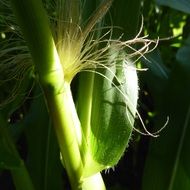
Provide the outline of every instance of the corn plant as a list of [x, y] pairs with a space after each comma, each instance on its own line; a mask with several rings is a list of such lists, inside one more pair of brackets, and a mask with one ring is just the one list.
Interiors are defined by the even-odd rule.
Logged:
[[[21, 73], [20, 84], [30, 74], [30, 79], [34, 78], [39, 84], [47, 106], [48, 112], [54, 127], [61, 154], [61, 161], [63, 166], [66, 170], [69, 178], [72, 189], [106, 189], [100, 173], [101, 171], [113, 167], [117, 164], [124, 152], [128, 144], [132, 132], [136, 111], [138, 95], [138, 87], [136, 70], [133, 62], [143, 55], [148, 49], [148, 45], [152, 42], [138, 36], [139, 34], [133, 39], [126, 41], [112, 31], [111, 27], [105, 27], [101, 21], [112, 4], [112, 0], [106, 0], [95, 4], [96, 9], [93, 10], [93, 15], [84, 9], [89, 9], [93, 6], [91, 2], [73, 1], [48, 1], [43, 3], [35, 0], [25, 1], [19, 1], [11, 0], [10, 3], [2, 0], [2, 5], [10, 12], [6, 19], [10, 24], [13, 36], [6, 40], [2, 41], [3, 47], [1, 52], [2, 66], [8, 64], [8, 69], [16, 68]], [[20, 163], [16, 169], [10, 168], [11, 172], [16, 189], [36, 189], [24, 164], [13, 145], [13, 150], [16, 157]], [[85, 73], [80, 74], [77, 95], [75, 102], [71, 91], [71, 83], [76, 75], [82, 71]], [[13, 99], [18, 97], [14, 94], [18, 89], [27, 90], [22, 88], [17, 87], [18, 83], [16, 83], [15, 89], [12, 93]], [[5, 116], [2, 130], [8, 135]], [[137, 31], [138, 21], [138, 13], [135, 21], [137, 21], [132, 31]], [[134, 43], [144, 44], [137, 50], [135, 50]], [[9, 57], [13, 52], [18, 52], [15, 56]], [[139, 1], [136, 2], [139, 8]], [[15, 143], [10, 142], [11, 146]], [[131, 31], [130, 35], [134, 37]], [[16, 73], [15, 69], [12, 74]], [[6, 103], [9, 102], [9, 97]]]

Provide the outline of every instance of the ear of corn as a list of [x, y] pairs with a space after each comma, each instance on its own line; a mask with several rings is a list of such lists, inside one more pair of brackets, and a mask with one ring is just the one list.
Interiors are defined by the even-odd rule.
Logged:
[[131, 134], [133, 127], [135, 117], [138, 94], [137, 74], [135, 68], [130, 63], [126, 63], [126, 60], [115, 61], [113, 60], [117, 60], [117, 54], [113, 49], [112, 55], [108, 61], [113, 62], [113, 66], [109, 69], [99, 69], [96, 71], [101, 73], [95, 75], [93, 90], [92, 101], [91, 116], [90, 124], [91, 122], [90, 134], [87, 139], [88, 149], [87, 155], [90, 154], [87, 158], [85, 162], [84, 176], [88, 176], [95, 172], [112, 167], [117, 164], [124, 152], [128, 144]]
[[[84, 162], [85, 168], [82, 176], [88, 176], [99, 171], [112, 167], [117, 164], [127, 147], [131, 134], [135, 117], [138, 94], [137, 74], [135, 68], [131, 65], [130, 60], [128, 63], [125, 59], [127, 56], [124, 51], [119, 51], [113, 48], [110, 48], [110, 55], [107, 64], [112, 63], [112, 68], [97, 69], [96, 72], [100, 72], [99, 74], [95, 73], [82, 73], [79, 88], [78, 112], [83, 128], [85, 136], [85, 144], [86, 152]], [[124, 39], [130, 39], [130, 37], [134, 37], [137, 31], [139, 15], [140, 0], [135, 0], [132, 4], [136, 10], [135, 15], [129, 8], [127, 15], [133, 15], [133, 26], [130, 25], [131, 19], [128, 19], [122, 22], [116, 18], [121, 18], [121, 13], [123, 18], [125, 15], [125, 8], [130, 6], [131, 2], [120, 0], [113, 2], [112, 10], [114, 25], [122, 27], [125, 31]], [[117, 32], [113, 32], [113, 36], [117, 38], [119, 34]], [[123, 53], [123, 59], [118, 59]], [[129, 25], [130, 29], [129, 34], [127, 29]], [[124, 11], [118, 11], [122, 9]]]

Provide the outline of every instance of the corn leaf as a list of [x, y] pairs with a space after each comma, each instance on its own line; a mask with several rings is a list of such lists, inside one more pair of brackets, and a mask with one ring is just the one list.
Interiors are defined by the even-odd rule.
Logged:
[[182, 11], [186, 13], [190, 13], [190, 0], [157, 0], [157, 2], [158, 4], [168, 6], [177, 10], [178, 10]]
[[[165, 85], [166, 87], [170, 74], [170, 72], [164, 64], [159, 51], [157, 48], [156, 50], [146, 55], [146, 59], [143, 58], [142, 60], [143, 68], [147, 68], [147, 71], [145, 72], [139, 72], [140, 78], [140, 82], [141, 80], [141, 79], [147, 83], [149, 89], [151, 89], [151, 94], [156, 101], [155, 100], [156, 106], [160, 106], [160, 105], [163, 100], [163, 92], [165, 89]], [[162, 84], [162, 85], [159, 84], [163, 83]]]
[[[135, 37], [138, 31], [139, 23], [140, 10], [141, 2], [140, 0], [132, 0], [134, 1], [126, 0], [118, 0], [113, 2], [113, 5], [111, 9], [111, 14], [112, 12], [114, 26], [118, 26], [122, 28], [119, 30], [115, 30], [114, 34], [118, 36], [119, 34], [120, 36], [122, 31], [123, 35], [123, 39], [127, 40]], [[121, 19], [122, 18], [124, 19]]]
[[180, 62], [175, 64], [174, 68], [171, 71], [171, 75], [169, 78], [168, 83], [163, 94], [163, 98], [162, 103], [159, 110], [159, 114], [155, 120], [157, 129], [160, 127], [164, 117], [169, 116], [169, 121], [168, 125], [165, 130], [161, 133], [159, 138], [152, 139], [149, 149], [149, 152], [146, 163], [145, 168], [143, 180], [143, 190], [158, 190], [162, 189], [167, 190], [176, 190], [181, 189], [186, 190], [190, 189], [190, 170], [189, 161], [190, 157], [189, 148], [190, 143], [189, 139], [190, 131], [190, 98], [189, 100], [190, 92], [190, 68], [188, 59], [183, 59], [189, 57], [189, 50], [190, 48], [188, 39], [186, 46], [180, 49], [177, 55], [177, 57]]
[[12, 143], [9, 136], [9, 132], [7, 127], [8, 125], [2, 117], [1, 115], [0, 120], [0, 168], [5, 169], [12, 169], [19, 168], [21, 165], [21, 160], [17, 154], [15, 153], [15, 149], [12, 145]]
[[[31, 103], [30, 108], [26, 117], [20, 124], [25, 126], [25, 131], [27, 144], [28, 148], [27, 161], [27, 165], [34, 184], [36, 189], [37, 190], [43, 189], [50, 190], [54, 188], [58, 190], [61, 189], [62, 183], [61, 184], [62, 173], [62, 169], [59, 157], [59, 150], [57, 142], [51, 123], [44, 100], [42, 95], [39, 95], [42, 93], [37, 86], [34, 94], [35, 97]], [[54, 173], [54, 180], [52, 180], [52, 173]]]

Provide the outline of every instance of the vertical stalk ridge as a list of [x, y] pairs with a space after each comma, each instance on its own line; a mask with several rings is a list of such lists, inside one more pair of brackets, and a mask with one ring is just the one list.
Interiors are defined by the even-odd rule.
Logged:
[[[55, 95], [45, 91], [45, 94], [50, 114], [53, 120], [53, 124], [55, 129], [59, 144], [63, 160], [64, 165], [68, 173], [69, 178], [71, 182], [71, 185], [73, 189], [77, 189], [80, 185], [80, 179], [82, 172], [83, 167], [80, 153], [79, 149], [80, 139], [81, 139], [80, 132], [80, 123], [78, 117], [76, 113], [75, 107], [72, 96], [70, 88], [70, 84], [69, 84], [65, 82], [64, 84], [64, 88], [63, 92], [55, 96]], [[77, 139], [76, 135], [78, 135]]]

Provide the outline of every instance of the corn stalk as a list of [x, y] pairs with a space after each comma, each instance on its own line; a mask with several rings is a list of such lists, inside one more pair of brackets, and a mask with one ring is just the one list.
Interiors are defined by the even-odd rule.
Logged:
[[[34, 65], [38, 74], [39, 81], [44, 93], [46, 99], [49, 112], [53, 121], [53, 122], [64, 161], [64, 165], [68, 173], [69, 178], [73, 189], [81, 189], [81, 183], [83, 183], [87, 186], [95, 187], [97, 183], [93, 183], [92, 179], [90, 183], [81, 182], [81, 175], [83, 166], [79, 149], [79, 141], [81, 137], [80, 130], [80, 123], [77, 116], [72, 96], [70, 89], [70, 84], [64, 80], [64, 74], [62, 68], [52, 35], [50, 30], [47, 16], [45, 12], [41, 1], [32, 0], [28, 1], [18, 0], [12, 0], [11, 3], [18, 21], [23, 33], [26, 40], [31, 53]], [[99, 183], [104, 189], [104, 186], [100, 176], [98, 174]]]

